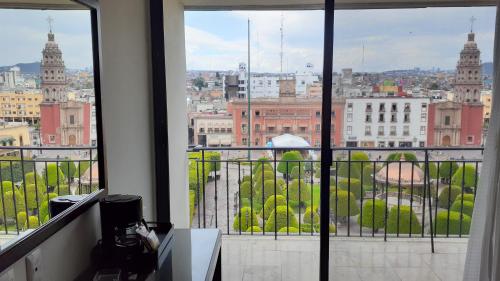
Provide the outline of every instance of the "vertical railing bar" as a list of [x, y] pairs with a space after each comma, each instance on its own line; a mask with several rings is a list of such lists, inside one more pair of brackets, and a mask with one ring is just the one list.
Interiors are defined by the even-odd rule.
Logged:
[[215, 194], [214, 198], [215, 208], [215, 227], [218, 228], [218, 206], [217, 202], [218, 198], [217, 183], [217, 164], [220, 163], [216, 161], [218, 160], [211, 159], [212, 163], [211, 164], [215, 166], [214, 173], [214, 184]]
[[[68, 191], [70, 195], [72, 194], [71, 189], [71, 181], [72, 175], [70, 173], [70, 163], [68, 159], [67, 163], [68, 179]], [[90, 185], [90, 188], [89, 193], [93, 192], [92, 191], [92, 185]], [[90, 168], [92, 168], [91, 166]]]
[[310, 184], [311, 188], [310, 192], [311, 196], [310, 203], [311, 208], [310, 210], [311, 228], [311, 236], [313, 236], [314, 220], [314, 216], [313, 216], [315, 212], [313, 204], [313, 188], [314, 180], [313, 178], [314, 174], [313, 170], [314, 170], [313, 166], [313, 162], [311, 159], [310, 163], [310, 167], [309, 171], [310, 175]]
[[[262, 193], [261, 191], [262, 199], [262, 206], [263, 218], [267, 217], [265, 215], [264, 204], [265, 206], [265, 177], [264, 173], [265, 173], [264, 165], [261, 165], [261, 181]], [[263, 228], [262, 227], [263, 235], [265, 235], [265, 224]], [[275, 210], [275, 214], [276, 212], [278, 210]], [[276, 220], [275, 223], [276, 225]]]
[[388, 181], [389, 177], [389, 163], [390, 163], [387, 159], [385, 162], [386, 166], [385, 193], [385, 210], [384, 221], [386, 222], [384, 228], [384, 242], [388, 241], [387, 240], [387, 227], [388, 209], [388, 201], [389, 183]]
[[[428, 165], [427, 168], [428, 172], [427, 183], [428, 188], [428, 192], [429, 216], [430, 237], [431, 239], [431, 251], [433, 254], [435, 250], [434, 247], [434, 237], [433, 233], [434, 231], [433, 224], [432, 209], [432, 205], [431, 196], [432, 198], [431, 189], [431, 180], [430, 169], [430, 165]], [[426, 161], [429, 162], [429, 153], [427, 148], [425, 152]], [[424, 214], [425, 212], [425, 207], [423, 210]], [[424, 197], [424, 203], [425, 201], [425, 195]]]
[[[287, 206], [286, 214], [287, 218], [289, 217], [289, 178], [290, 177], [286, 176], [286, 208]], [[287, 229], [287, 237], [289, 234], [289, 220], [287, 219], [286, 221]], [[288, 160], [284, 163], [286, 163], [286, 170], [288, 173], [289, 166], [289, 162]]]
[[[250, 208], [252, 216], [253, 216], [253, 189], [254, 191], [253, 184], [253, 163], [252, 161], [248, 162], [250, 163]], [[253, 235], [253, 224], [251, 227], [251, 235]], [[264, 206], [261, 207], [264, 208]], [[264, 222], [264, 217], [263, 220]]]
[[[274, 214], [275, 224], [275, 240], [277, 240], [277, 197], [277, 159], [276, 150], [273, 150], [274, 170], [274, 206], [275, 210]], [[287, 222], [289, 219], [287, 215], [287, 217]], [[300, 175], [300, 170], [299, 173]], [[288, 232], [288, 227], [287, 230]], [[299, 230], [300, 232], [300, 227]]]
[[351, 161], [352, 151], [350, 150], [348, 150], [348, 184], [347, 189], [348, 187], [347, 193], [348, 191], [347, 198], [348, 213], [347, 220], [347, 237], [350, 237], [350, 198], [351, 192], [350, 194], [351, 176]]
[[336, 160], [335, 163], [336, 163], [335, 168], [335, 225], [336, 223], [335, 232], [335, 236], [338, 236], [338, 162], [340, 161]]
[[[436, 187], [435, 204], [434, 229], [438, 228], [437, 227], [437, 222], [438, 204], [439, 184], [440, 182], [441, 177], [440, 176], [440, 167], [441, 162], [439, 161], [437, 161], [437, 172]], [[434, 237], [436, 237], [437, 233], [437, 231], [434, 231]], [[430, 196], [432, 196], [431, 193]]]
[[206, 227], [206, 195], [205, 172], [205, 151], [204, 149], [200, 152], [202, 152], [202, 160], [201, 158], [202, 164], [202, 183], [203, 191], [202, 189], [203, 195], [203, 225], [205, 229]]
[[80, 160], [78, 160], [78, 185], [79, 195], [83, 194], [82, 193], [81, 176], [81, 169], [82, 161]]
[[362, 237], [363, 211], [363, 196], [364, 172], [364, 161], [361, 161], [361, 171], [360, 190], [361, 188], [360, 195], [360, 230], [359, 228], [360, 233], [360, 237]]
[[45, 167], [45, 179], [46, 189], [47, 201], [47, 205], [49, 212], [49, 218], [53, 217], [52, 216], [52, 213], [51, 215], [49, 206], [50, 202], [49, 190], [48, 177], [48, 166], [47, 161], [44, 161]]
[[62, 195], [60, 193], [59, 172], [59, 161], [58, 159], [60, 158], [57, 158], [56, 163], [56, 172], [57, 188], [57, 192], [58, 196]]
[[92, 174], [93, 158], [93, 151], [91, 148], [89, 154], [90, 159], [89, 174], [90, 179], [89, 182], [89, 193], [91, 193], [92, 189], [92, 180], [93, 182]]
[[475, 203], [476, 194], [478, 186], [478, 171], [479, 173], [478, 166], [478, 161], [475, 161], [475, 175], [473, 195], [474, 197], [474, 201]]
[[[14, 215], [16, 223], [16, 226], [17, 234], [19, 234], [19, 224], [17, 216], [18, 212], [17, 211], [17, 205], [14, 186], [13, 181], [14, 183], [13, 170], [13, 165], [12, 160], [9, 160], [10, 169], [11, 177], [11, 186], [13, 197]], [[3, 185], [3, 181], [1, 184]]]
[[399, 162], [398, 181], [398, 195], [397, 214], [397, 231], [396, 236], [399, 237], [400, 227], [400, 212], [401, 194], [401, 171], [402, 165], [401, 158]]
[[459, 235], [460, 239], [462, 236], [462, 232], [463, 216], [463, 207], [465, 184], [465, 179], [466, 167], [465, 160], [462, 165], [463, 170], [462, 175], [461, 195], [461, 199], [460, 214], [460, 218], [459, 227], [460, 225], [459, 231]]
[[230, 232], [229, 223], [229, 186], [229, 162], [227, 159], [226, 164], [226, 202], [227, 200], [226, 205], [227, 217], [226, 215], [227, 223], [227, 232], [228, 236]]
[[[238, 201], [237, 212], [239, 220], [239, 235], [241, 235], [242, 220], [241, 219], [241, 208], [242, 210], [241, 203], [241, 163], [239, 160], [238, 163]], [[252, 220], [252, 218], [249, 219]]]
[[[299, 212], [298, 216], [299, 220], [298, 219], [299, 227], [299, 236], [301, 233], [301, 196], [301, 188], [302, 190], [301, 183], [301, 163], [299, 160], [298, 165], [299, 170], [298, 177], [298, 197], [299, 195], [298, 202], [298, 212]], [[288, 221], [288, 218], [287, 219]]]
[[373, 163], [373, 167], [372, 186], [372, 237], [374, 237], [375, 229], [375, 210], [376, 186], [376, 182], [375, 178], [376, 174], [376, 159]]
[[33, 162], [34, 183], [35, 187], [35, 198], [36, 202], [37, 214], [39, 225], [41, 225], [42, 219], [41, 221], [40, 212], [40, 203], [38, 195], [37, 177], [37, 175], [36, 162]]
[[[21, 165], [22, 179], [22, 184], [24, 191], [24, 196], [26, 215], [26, 219], [27, 229], [30, 229], [29, 215], [27, 195], [27, 189], [25, 177], [24, 160], [24, 149], [22, 148], [20, 148]], [[12, 175], [12, 183], [14, 186], [14, 180]]]
[[412, 217], [411, 213], [413, 209], [413, 204], [414, 186], [414, 173], [415, 161], [412, 161], [411, 163], [412, 165], [411, 170], [411, 174], [410, 193], [410, 209], [409, 228], [409, 236], [411, 239], [412, 235]]
[[0, 160], [0, 184], [2, 204], [3, 218], [3, 222], [5, 230], [5, 234], [8, 234], [7, 221], [5, 205], [4, 191], [3, 187], [2, 170], [1, 168], [3, 161]]
[[199, 163], [199, 159], [192, 160], [195, 161], [196, 167], [196, 173], [197, 179], [196, 177], [197, 191], [197, 205], [198, 213], [197, 211], [198, 221], [198, 228], [201, 228], [201, 219], [200, 194], [200, 182]]
[[425, 152], [424, 169], [424, 184], [423, 189], [424, 187], [423, 194], [423, 202], [422, 207], [423, 205], [422, 212], [422, 224], [421, 237], [425, 237], [425, 217], [426, 203], [427, 189], [427, 185], [428, 179], [430, 176], [430, 170], [427, 151]]

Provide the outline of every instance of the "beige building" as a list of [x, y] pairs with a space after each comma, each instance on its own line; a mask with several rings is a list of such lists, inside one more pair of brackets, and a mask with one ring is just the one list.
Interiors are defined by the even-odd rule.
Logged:
[[217, 114], [213, 113], [201, 113], [193, 112], [189, 114], [191, 144], [213, 147], [231, 146], [233, 139], [233, 134], [232, 130], [233, 126], [233, 120], [231, 115], [221, 113]]
[[39, 106], [43, 99], [43, 95], [39, 93], [5, 92], [7, 93], [0, 93], [0, 121], [9, 122], [26, 122], [30, 124], [38, 124], [40, 117], [40, 108]]
[[9, 155], [11, 156], [19, 154], [19, 151], [14, 149], [10, 150], [2, 149], [2, 147], [25, 146], [30, 146], [31, 144], [29, 128], [27, 124], [9, 124], [3, 123], [5, 124], [0, 125], [0, 156], [5, 156]]
[[492, 98], [492, 92], [490, 91], [482, 91], [481, 94], [481, 102], [483, 105], [483, 117], [484, 125], [485, 129], [488, 128], [490, 119], [491, 112]]

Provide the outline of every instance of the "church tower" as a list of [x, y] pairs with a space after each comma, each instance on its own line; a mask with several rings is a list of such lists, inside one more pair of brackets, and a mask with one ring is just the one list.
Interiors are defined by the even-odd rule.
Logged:
[[[458, 62], [455, 76], [454, 95], [456, 102], [465, 103], [480, 103], [480, 93], [483, 87], [482, 78], [482, 70], [480, 56], [480, 52], [475, 41], [475, 34], [472, 30], [468, 35], [468, 40], [465, 44], [463, 49], [460, 54], [460, 58]], [[470, 20], [473, 22], [474, 19]]]
[[67, 100], [66, 87], [67, 83], [66, 79], [64, 62], [62, 58], [62, 53], [58, 45], [55, 41], [55, 37], [51, 27], [48, 35], [48, 39], [42, 52], [42, 58], [40, 71], [41, 79], [41, 89], [44, 96], [44, 102], [63, 102]]

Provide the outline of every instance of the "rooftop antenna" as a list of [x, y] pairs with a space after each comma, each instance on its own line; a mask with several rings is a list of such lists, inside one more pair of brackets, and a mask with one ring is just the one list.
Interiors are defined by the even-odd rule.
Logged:
[[284, 22], [284, 16], [282, 11], [281, 14], [281, 19], [280, 36], [280, 41], [281, 39], [280, 46], [280, 80], [282, 79], [283, 71], [283, 36], [284, 28], [283, 30]]
[[474, 22], [477, 20], [473, 15], [470, 19], [471, 25], [471, 33], [473, 33]]
[[47, 20], [49, 27], [49, 32], [52, 33], [52, 25], [54, 20], [50, 15], [47, 19]]

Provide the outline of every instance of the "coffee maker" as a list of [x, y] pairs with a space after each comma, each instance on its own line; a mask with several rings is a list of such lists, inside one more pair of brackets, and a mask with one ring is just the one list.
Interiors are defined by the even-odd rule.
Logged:
[[102, 237], [101, 246], [102, 252], [107, 258], [111, 258], [114, 263], [118, 265], [125, 264], [131, 262], [143, 253], [144, 246], [140, 236], [136, 232], [136, 228], [143, 222], [142, 209], [142, 197], [134, 195], [109, 195], [100, 200], [101, 222]]

